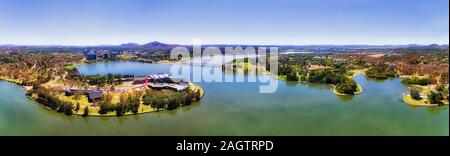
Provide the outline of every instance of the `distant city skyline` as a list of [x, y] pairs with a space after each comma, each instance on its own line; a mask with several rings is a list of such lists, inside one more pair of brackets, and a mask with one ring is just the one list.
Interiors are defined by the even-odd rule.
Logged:
[[118, 45], [126, 43], [134, 43], [143, 44], [154, 41], [173, 44], [191, 45], [194, 39], [201, 39], [203, 44], [277, 45], [398, 45], [417, 44], [421, 45], [438, 44], [449, 44], [449, 0], [443, 0], [270, 0], [112, 0], [80, 0], [68, 1], [46, 0], [0, 0], [0, 45], [8, 44], [21, 45], [66, 45], [75, 46], [98, 45]]

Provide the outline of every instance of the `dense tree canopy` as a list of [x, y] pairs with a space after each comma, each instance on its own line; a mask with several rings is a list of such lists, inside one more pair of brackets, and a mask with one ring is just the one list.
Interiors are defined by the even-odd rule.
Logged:
[[71, 69], [67, 69], [68, 74], [67, 78], [72, 80], [83, 81], [81, 82], [86, 82], [91, 85], [97, 85], [112, 84], [115, 82], [121, 82], [125, 80], [128, 80], [134, 77], [133, 75], [123, 74], [111, 74], [111, 73], [104, 75], [98, 75], [100, 74], [94, 75], [81, 75], [79, 74], [77, 69], [75, 68]]
[[413, 88], [410, 92], [410, 97], [411, 95], [412, 99], [417, 100], [421, 100], [422, 98], [421, 99], [420, 94], [418, 90], [414, 89]]
[[287, 81], [298, 81], [299, 79], [296, 73], [292, 72], [290, 73], [288, 73], [287, 76]]
[[402, 83], [406, 84], [417, 85], [421, 85], [423, 86], [431, 84], [431, 80], [426, 78], [422, 78], [415, 77], [411, 78], [406, 78], [402, 79]]
[[336, 90], [340, 93], [348, 94], [351, 95], [355, 94], [355, 91], [356, 93], [358, 87], [355, 81], [350, 79], [346, 80], [345, 80], [342, 82], [337, 84], [336, 86]]
[[437, 92], [431, 91], [429, 95], [428, 96], [428, 101], [433, 104], [437, 104], [441, 105], [443, 103], [440, 101], [444, 100], [443, 96], [442, 94]]
[[168, 94], [164, 94], [152, 92], [147, 92], [143, 97], [143, 104], [145, 105], [149, 105], [157, 110], [163, 108], [169, 109], [174, 109], [180, 106], [188, 105], [192, 104], [192, 102], [199, 100], [200, 96], [199, 92], [193, 92], [189, 90], [187, 91], [179, 92], [175, 92]]
[[395, 67], [390, 65], [384, 64], [380, 64], [373, 66], [373, 67], [366, 71], [366, 75], [370, 78], [377, 79], [386, 79], [394, 77], [397, 77], [396, 71]]
[[89, 107], [86, 107], [85, 106], [84, 111], [82, 115], [83, 117], [87, 117], [89, 114]]

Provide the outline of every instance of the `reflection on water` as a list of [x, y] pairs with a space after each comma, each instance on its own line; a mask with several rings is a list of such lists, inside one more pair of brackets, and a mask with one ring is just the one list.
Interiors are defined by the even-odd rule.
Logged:
[[447, 111], [448, 111], [448, 106], [445, 106], [441, 107], [428, 107], [427, 110], [431, 115], [435, 116]]
[[85, 124], [89, 124], [89, 117], [84, 118], [83, 120]]
[[394, 80], [399, 78], [395, 78], [381, 79], [377, 79], [365, 77], [368, 78], [366, 79], [370, 81], [382, 83], [382, 82]]
[[309, 83], [306, 82], [302, 83], [302, 85], [306, 85], [308, 88], [313, 89], [333, 89], [333, 86], [331, 85], [326, 84], [314, 83]]
[[338, 96], [338, 97], [341, 101], [346, 102], [351, 100], [355, 97], [351, 95], [347, 95], [349, 96]]
[[298, 82], [286, 81], [285, 80], [286, 86], [291, 87], [295, 87], [296, 86], [300, 84]]

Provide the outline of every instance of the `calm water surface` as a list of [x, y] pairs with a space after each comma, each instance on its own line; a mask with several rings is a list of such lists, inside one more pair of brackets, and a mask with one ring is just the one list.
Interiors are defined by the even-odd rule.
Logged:
[[[279, 81], [278, 92], [271, 94], [259, 94], [259, 83], [252, 82], [242, 83], [197, 83], [205, 89], [206, 93], [203, 99], [191, 106], [183, 107], [176, 110], [125, 117], [99, 118], [95, 117], [83, 118], [75, 116], [67, 116], [49, 110], [43, 106], [26, 98], [24, 90], [19, 86], [6, 82], [0, 82], [0, 135], [444, 135], [449, 136], [449, 114], [448, 107], [434, 108], [413, 107], [402, 102], [402, 94], [407, 92], [407, 88], [400, 83], [400, 79], [387, 80], [382, 82], [368, 81], [362, 74], [354, 78], [364, 89], [364, 93], [353, 97], [341, 97], [335, 96], [329, 86], [317, 84], [307, 84]], [[114, 73], [142, 75], [165, 72], [170, 70], [171, 65], [150, 64], [131, 62], [111, 62], [78, 66], [79, 72], [86, 75]]]

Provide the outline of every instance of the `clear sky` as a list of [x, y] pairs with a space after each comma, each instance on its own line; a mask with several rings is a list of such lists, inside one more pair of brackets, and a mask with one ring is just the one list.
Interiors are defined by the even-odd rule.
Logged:
[[201, 39], [204, 44], [276, 44], [289, 45], [332, 44], [429, 44], [433, 43], [444, 44], [449, 44], [449, 0], [443, 0], [69, 0], [0, 0], [0, 44], [55, 45], [84, 45], [117, 44], [132, 42], [139, 43], [145, 43], [153, 41], [182, 44], [191, 44], [193, 39]]

